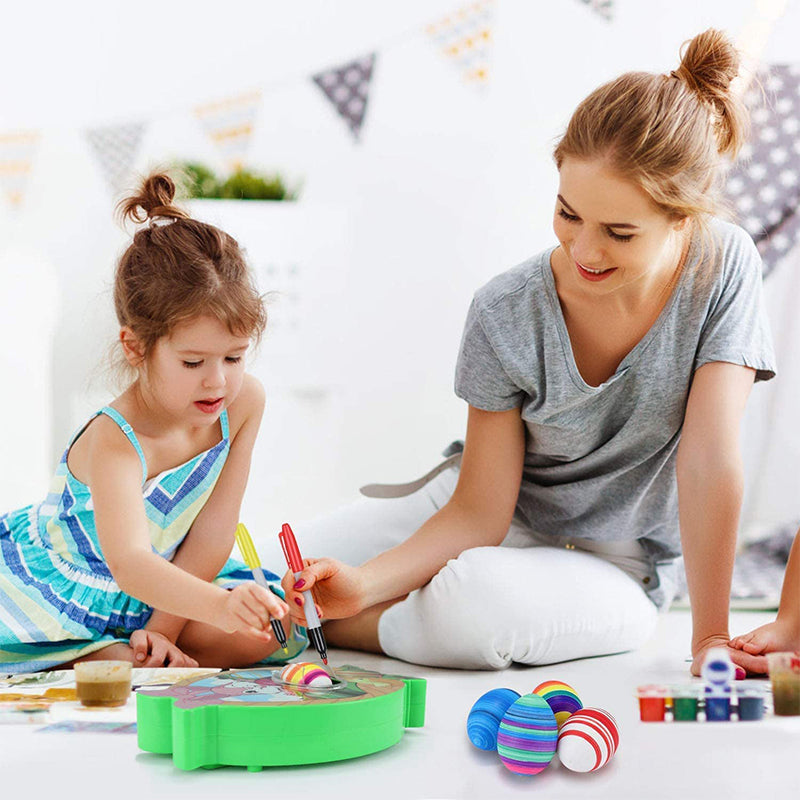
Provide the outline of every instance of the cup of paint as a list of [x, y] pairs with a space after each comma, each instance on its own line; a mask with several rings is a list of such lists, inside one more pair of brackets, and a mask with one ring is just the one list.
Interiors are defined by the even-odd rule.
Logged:
[[705, 719], [710, 722], [717, 721], [730, 721], [731, 717], [731, 697], [730, 693], [722, 693], [710, 692], [706, 688], [704, 705], [705, 713]]
[[637, 687], [637, 694], [639, 702], [640, 716], [641, 721], [664, 721], [667, 698], [671, 696], [668, 687], [657, 685], [646, 685]]
[[755, 688], [746, 688], [744, 689], [737, 689], [738, 717], [740, 721], [761, 720], [764, 715], [764, 694], [762, 690]]
[[768, 669], [773, 695], [773, 706], [774, 714], [780, 716], [793, 716], [800, 715], [800, 654], [789, 652], [767, 653]]
[[131, 692], [132, 663], [125, 661], [98, 660], [94, 661], [77, 662], [74, 666], [77, 696], [82, 705], [89, 707], [115, 707], [125, 705]]
[[701, 691], [700, 687], [686, 686], [673, 688], [672, 695], [672, 699], [673, 721], [697, 721], [699, 706], [699, 699]]

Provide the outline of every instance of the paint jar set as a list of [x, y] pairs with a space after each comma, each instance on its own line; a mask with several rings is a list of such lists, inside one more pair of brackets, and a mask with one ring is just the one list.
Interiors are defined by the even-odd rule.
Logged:
[[768, 694], [764, 689], [747, 687], [733, 690], [729, 693], [721, 694], [707, 693], [705, 686], [697, 684], [675, 686], [651, 685], [637, 687], [640, 715], [642, 722], [669, 721], [679, 722], [686, 721], [750, 721], [763, 719], [766, 711]]
[[676, 721], [728, 721], [735, 718], [741, 721], [761, 720], [764, 716], [766, 694], [763, 689], [747, 687], [733, 688], [735, 669], [726, 648], [713, 648], [708, 652], [701, 671], [703, 683], [669, 687], [654, 685], [640, 686], [637, 691], [641, 720], [646, 722], [671, 720]]
[[741, 721], [760, 720], [768, 710], [765, 706], [770, 698], [774, 716], [800, 716], [800, 653], [784, 652], [768, 653], [767, 657], [772, 697], [765, 687], [736, 684], [733, 679], [735, 669], [726, 648], [713, 648], [707, 655], [701, 671], [703, 683], [678, 686], [646, 685], [637, 688], [641, 721], [695, 721], [701, 719], [708, 721], [725, 721], [736, 719]]

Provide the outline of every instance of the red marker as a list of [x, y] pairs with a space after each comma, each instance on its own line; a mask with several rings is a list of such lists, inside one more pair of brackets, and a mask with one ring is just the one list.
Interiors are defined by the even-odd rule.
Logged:
[[[310, 591], [306, 590], [302, 594], [304, 602], [304, 610], [309, 638], [322, 659], [323, 663], [327, 665], [327, 649], [320, 620], [317, 614], [313, 597]], [[303, 561], [293, 533], [289, 525], [285, 523], [282, 527], [279, 537], [288, 566], [297, 580], [304, 567]]]

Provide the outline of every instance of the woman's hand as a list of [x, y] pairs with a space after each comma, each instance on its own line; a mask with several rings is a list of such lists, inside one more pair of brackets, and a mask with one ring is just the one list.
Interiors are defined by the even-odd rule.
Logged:
[[198, 667], [198, 662], [184, 653], [172, 641], [162, 634], [152, 630], [140, 629], [133, 632], [130, 637], [129, 644], [133, 651], [134, 666], [141, 667]]
[[747, 673], [762, 674], [766, 671], [766, 660], [763, 656], [757, 657], [740, 650], [730, 647], [728, 637], [724, 635], [716, 635], [707, 638], [695, 647], [693, 662], [691, 668], [691, 673], [696, 676], [700, 676], [703, 663], [709, 650], [713, 648], [725, 648], [735, 666], [735, 676], [737, 680], [745, 678]]
[[329, 619], [351, 617], [364, 609], [364, 588], [360, 569], [333, 559], [304, 559], [305, 568], [296, 580], [292, 572], [287, 572], [282, 581], [292, 620], [305, 627], [306, 623], [303, 611], [303, 592], [311, 590], [320, 616]]
[[264, 642], [272, 639], [270, 616], [281, 620], [289, 610], [287, 604], [270, 591], [253, 582], [245, 582], [226, 593], [220, 613], [215, 625], [228, 633], [243, 633]]

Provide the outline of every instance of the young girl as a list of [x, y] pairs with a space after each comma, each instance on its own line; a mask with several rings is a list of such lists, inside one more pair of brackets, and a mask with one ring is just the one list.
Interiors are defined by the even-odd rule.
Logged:
[[[95, 658], [126, 659], [143, 666], [244, 666], [267, 658], [277, 648], [268, 619], [285, 617], [287, 606], [278, 596], [247, 580], [251, 573], [229, 559], [252, 452], [264, 405], [263, 387], [245, 372], [245, 354], [264, 329], [267, 316], [236, 241], [219, 229], [192, 219], [173, 204], [175, 185], [166, 174], [153, 174], [144, 181], [139, 192], [121, 203], [123, 217], [150, 224], [137, 232], [116, 269], [114, 296], [123, 361], [135, 379], [110, 405], [99, 410], [69, 441], [44, 503], [0, 516], [0, 671], [33, 671]], [[296, 654], [304, 642], [292, 637], [290, 655]]]
[[[296, 589], [313, 588], [327, 622], [329, 644], [383, 652], [405, 660], [438, 666], [498, 669], [513, 663], [540, 664], [630, 650], [645, 642], [673, 596], [673, 562], [684, 555], [691, 599], [693, 671], [697, 674], [707, 649], [727, 644], [729, 592], [743, 485], [738, 428], [752, 383], [775, 375], [770, 333], [761, 309], [760, 258], [744, 230], [715, 218], [721, 156], [734, 156], [742, 141], [747, 118], [730, 85], [738, 70], [738, 54], [721, 32], [709, 30], [690, 41], [678, 69], [668, 74], [628, 73], [596, 90], [578, 106], [554, 153], [560, 179], [552, 226], [559, 243], [493, 279], [477, 292], [468, 314], [456, 371], [456, 393], [469, 404], [465, 449], [405, 498], [399, 488], [382, 491], [395, 499], [369, 500], [298, 530], [305, 552], [328, 552], [338, 557], [312, 562], [297, 582], [284, 578], [291, 610], [301, 621]], [[744, 650], [732, 649], [732, 659], [743, 669], [758, 669], [758, 661]]]
[[800, 531], [798, 531], [792, 546], [785, 573], [777, 617], [774, 622], [769, 623], [731, 640], [730, 646], [759, 659], [759, 671], [767, 673], [766, 652], [792, 651], [800, 653]]

